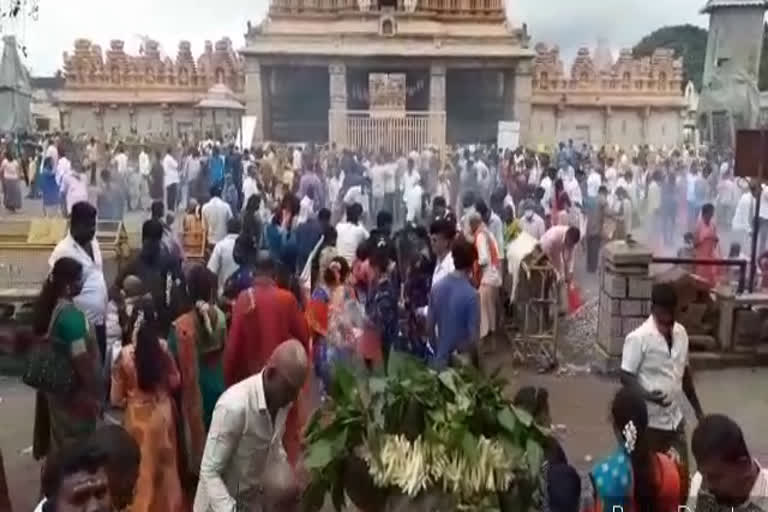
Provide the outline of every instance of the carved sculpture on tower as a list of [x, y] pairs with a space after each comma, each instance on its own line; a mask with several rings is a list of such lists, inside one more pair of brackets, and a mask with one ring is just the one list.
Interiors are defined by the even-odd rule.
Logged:
[[204, 92], [217, 83], [223, 83], [236, 93], [242, 92], [244, 88], [244, 69], [242, 60], [234, 50], [230, 39], [224, 38], [214, 44], [207, 40], [204, 52], [196, 60], [193, 55], [191, 45], [188, 41], [180, 41], [175, 59], [169, 57], [161, 58], [159, 43], [151, 39], [144, 42], [138, 55], [130, 55], [125, 52], [125, 43], [120, 40], [112, 40], [104, 57], [99, 46], [86, 39], [76, 39], [73, 55], [65, 51], [63, 56], [64, 66], [65, 89], [120, 89], [128, 86], [143, 89], [190, 89]]
[[535, 48], [533, 89], [537, 91], [560, 92], [566, 93], [580, 90], [635, 93], [641, 91], [648, 94], [682, 96], [682, 58], [674, 58], [674, 50], [657, 48], [652, 56], [635, 59], [630, 49], [622, 49], [618, 58], [608, 69], [599, 69], [588, 48], [579, 49], [571, 67], [570, 73], [567, 77], [563, 71], [563, 65], [557, 45], [551, 48], [540, 42]]

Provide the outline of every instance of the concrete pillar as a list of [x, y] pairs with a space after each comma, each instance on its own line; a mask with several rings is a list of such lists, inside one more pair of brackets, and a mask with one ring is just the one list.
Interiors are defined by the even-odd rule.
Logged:
[[611, 107], [607, 105], [604, 112], [604, 135], [603, 146], [606, 146], [612, 143], [612, 137], [610, 125], [610, 121], [613, 115]]
[[261, 144], [264, 140], [264, 111], [263, 92], [261, 72], [261, 66], [258, 60], [254, 57], [248, 56], [246, 60], [245, 101], [246, 115], [255, 116], [256, 120], [252, 141], [244, 141], [245, 146]]
[[514, 89], [514, 105], [513, 110], [514, 116], [514, 120], [520, 122], [520, 141], [521, 145], [526, 145], [532, 142], [530, 135], [530, 129], [532, 106], [532, 82], [533, 78], [532, 69], [532, 62], [529, 60], [522, 60], [517, 62], [515, 70]]
[[430, 87], [429, 85], [430, 102], [429, 107], [430, 113], [428, 138], [431, 144], [442, 150], [445, 145], [446, 137], [446, 68], [444, 65], [432, 63], [430, 67]]
[[651, 109], [650, 106], [646, 106], [641, 110], [642, 132], [641, 136], [643, 144], [649, 144], [649, 138], [650, 134], [649, 129], [649, 125], [651, 113]]
[[602, 371], [618, 371], [625, 337], [645, 321], [650, 314], [650, 296], [653, 282], [649, 274], [649, 267], [652, 257], [652, 250], [641, 244], [628, 245], [625, 241], [613, 241], [603, 247], [600, 260], [600, 285], [598, 315], [598, 333], [597, 340], [600, 358], [597, 362]]
[[344, 62], [339, 61], [335, 61], [329, 64], [330, 96], [329, 129], [329, 136], [330, 142], [335, 142], [338, 147], [348, 147], [349, 141], [347, 131], [347, 87], [346, 66]]

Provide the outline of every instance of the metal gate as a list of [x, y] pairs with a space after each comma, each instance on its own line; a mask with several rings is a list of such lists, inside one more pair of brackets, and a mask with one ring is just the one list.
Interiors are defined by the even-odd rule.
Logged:
[[394, 153], [407, 152], [414, 149], [422, 149], [426, 146], [433, 146], [441, 152], [445, 144], [445, 112], [396, 112], [388, 113], [365, 111], [348, 111], [329, 110], [330, 141], [341, 147], [377, 151], [381, 149]]

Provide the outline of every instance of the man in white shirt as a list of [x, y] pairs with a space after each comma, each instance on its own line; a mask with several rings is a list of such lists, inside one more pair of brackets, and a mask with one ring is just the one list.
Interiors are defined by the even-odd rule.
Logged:
[[[544, 194], [541, 200], [541, 204], [544, 209], [545, 215], [548, 216], [551, 214], [552, 201], [553, 197], [554, 175], [554, 171], [548, 169], [545, 173], [541, 181], [540, 186], [544, 191]], [[553, 224], [555, 223], [553, 219]]]
[[58, 153], [55, 175], [55, 179], [60, 188], [64, 176], [65, 176], [72, 172], [72, 167], [70, 162], [66, 155], [65, 151], [63, 149]]
[[395, 215], [395, 210], [396, 184], [397, 164], [390, 156], [384, 163], [383, 173], [384, 189], [384, 209]]
[[407, 168], [406, 172], [403, 177], [401, 184], [401, 189], [405, 194], [412, 187], [421, 180], [419, 172], [415, 168], [415, 160], [410, 158], [409, 157], [407, 164]]
[[697, 396], [689, 366], [689, 341], [685, 328], [674, 320], [677, 306], [677, 292], [671, 284], [659, 283], [653, 286], [651, 297], [651, 316], [639, 327], [626, 336], [622, 352], [621, 375], [622, 384], [633, 389], [648, 402], [648, 426], [646, 437], [649, 444], [648, 449], [654, 452], [666, 453], [673, 449], [679, 457], [684, 481], [688, 478], [688, 454], [683, 411], [683, 394], [687, 397], [698, 419], [704, 415]]
[[608, 190], [609, 196], [613, 195], [615, 189], [617, 185], [618, 173], [614, 165], [614, 159], [610, 157], [607, 161], [607, 167], [605, 171], [605, 184]]
[[250, 165], [248, 168], [248, 172], [247, 176], [243, 182], [242, 188], [243, 198], [243, 210], [247, 204], [250, 197], [256, 195], [260, 194], [256, 177], [257, 175], [257, 167], [254, 165]]
[[432, 288], [443, 278], [455, 270], [451, 249], [456, 235], [456, 226], [447, 219], [442, 218], [433, 222], [430, 228], [430, 238], [431, 246], [436, 258], [436, 262], [431, 284]]
[[722, 176], [717, 187], [717, 194], [715, 208], [718, 229], [727, 232], [733, 217], [734, 212], [740, 196], [740, 192], [738, 187], [730, 174], [726, 171]]
[[45, 157], [50, 157], [52, 160], [54, 170], [57, 168], [58, 160], [60, 156], [56, 143], [54, 139], [50, 139], [45, 153]]
[[295, 172], [300, 172], [302, 169], [302, 161], [303, 157], [301, 148], [297, 146], [293, 149], [292, 156], [292, 167]]
[[146, 147], [142, 147], [138, 157], [138, 165], [140, 177], [139, 199], [137, 207], [140, 209], [144, 208], [144, 201], [149, 199], [149, 187], [151, 167], [151, 160]]
[[172, 148], [169, 147], [163, 160], [162, 163], [166, 193], [166, 210], [170, 213], [175, 213], [176, 209], [180, 179], [178, 162], [172, 155]]
[[116, 149], [116, 152], [113, 158], [113, 164], [116, 174], [123, 180], [128, 170], [128, 158], [124, 150], [122, 143], [119, 143]]
[[528, 234], [538, 240], [543, 236], [546, 231], [546, 225], [544, 220], [531, 208], [527, 208], [520, 219], [521, 229]]
[[69, 234], [57, 244], [48, 260], [51, 269], [60, 258], [66, 257], [74, 259], [82, 265], [83, 275], [83, 285], [79, 295], [74, 298], [74, 302], [85, 314], [88, 320], [94, 328], [103, 359], [106, 347], [106, 336], [105, 323], [108, 298], [107, 286], [104, 278], [102, 254], [96, 236], [96, 208], [87, 202], [78, 202], [72, 208]]
[[337, 234], [336, 248], [340, 256], [344, 257], [351, 266], [355, 259], [356, 253], [358, 246], [368, 238], [369, 232], [362, 226], [358, 224], [363, 211], [361, 204], [355, 203], [347, 206], [346, 211], [346, 220], [337, 224], [336, 228]]
[[[71, 171], [62, 175], [60, 186], [60, 191], [64, 198], [64, 204], [66, 216], [69, 216], [74, 205], [79, 202], [88, 202], [89, 198], [88, 191], [88, 179], [86, 175], [80, 172], [71, 170]], [[60, 162], [66, 160], [64, 157]]]
[[264, 474], [269, 471], [272, 462], [283, 463], [287, 457], [282, 441], [288, 411], [304, 384], [308, 370], [308, 357], [301, 343], [295, 339], [286, 341], [278, 346], [261, 372], [230, 387], [219, 399], [215, 408], [200, 467], [199, 482], [193, 506], [194, 512], [231, 512], [235, 510], [262, 510]]
[[371, 180], [371, 191], [373, 202], [373, 212], [376, 213], [385, 209], [384, 199], [386, 190], [385, 189], [386, 173], [387, 171], [385, 163], [382, 156], [378, 156], [375, 163], [370, 170], [369, 176]]
[[227, 223], [227, 235], [215, 245], [208, 262], [207, 268], [217, 276], [219, 293], [223, 292], [223, 288], [226, 281], [240, 266], [235, 262], [233, 255], [236, 241], [241, 231], [242, 225], [239, 217], [232, 217]]
[[[751, 243], [755, 209], [756, 205], [756, 198], [759, 189], [757, 185], [751, 185], [753, 186], [743, 192], [736, 206], [731, 224], [733, 232], [733, 239], [739, 243], [743, 252], [750, 254]], [[761, 203], [761, 210], [763, 206]]]
[[758, 461], [753, 458], [746, 444], [742, 430], [731, 418], [718, 414], [703, 417], [693, 433], [691, 447], [697, 463], [698, 472], [694, 476], [691, 483], [687, 507], [680, 507], [684, 511], [745, 512], [768, 512], [768, 470], [761, 467]]
[[602, 185], [602, 178], [599, 172], [594, 168], [592, 168], [588, 175], [587, 180], [587, 197], [589, 202], [588, 204], [590, 207], [596, 203], [600, 186]]
[[87, 163], [83, 162], [90, 174], [90, 182], [92, 185], [96, 185], [96, 178], [98, 162], [98, 146], [96, 142], [95, 138], [92, 137], [86, 147], [85, 153], [86, 155]]
[[212, 196], [208, 202], [202, 207], [202, 216], [207, 228], [207, 243], [211, 246], [213, 246], [223, 239], [227, 234], [227, 224], [233, 216], [230, 205], [221, 199], [221, 188], [218, 186], [214, 186], [211, 191]]
[[420, 222], [422, 210], [423, 189], [417, 178], [413, 184], [404, 191], [404, 200], [406, 207], [406, 222], [416, 224]]

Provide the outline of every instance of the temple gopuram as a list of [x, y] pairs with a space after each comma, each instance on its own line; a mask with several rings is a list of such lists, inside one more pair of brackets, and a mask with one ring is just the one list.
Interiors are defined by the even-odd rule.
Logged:
[[245, 61], [246, 76], [245, 97], [247, 113], [257, 118], [254, 140], [303, 141], [329, 141], [341, 146], [402, 151], [430, 144], [439, 147], [456, 142], [496, 141], [499, 120], [519, 120], [522, 140], [526, 141], [531, 112], [532, 61], [534, 56], [525, 27], [512, 28], [507, 20], [502, 0], [272, 0], [267, 18], [258, 25], [249, 25], [244, 48], [240, 51]]
[[536, 143], [549, 145], [572, 138], [575, 144], [618, 145], [625, 148], [640, 144], [671, 147], [682, 142], [684, 128], [688, 115], [688, 103], [682, 85], [682, 59], [675, 59], [673, 50], [657, 49], [652, 56], [635, 59], [629, 49], [622, 50], [615, 62], [605, 53], [598, 59], [593, 59], [588, 48], [581, 48], [573, 62], [569, 74], [565, 73], [558, 47], [549, 48], [542, 43], [535, 46], [531, 124], [529, 128], [530, 140]]
[[73, 54], [64, 53], [64, 87], [55, 94], [60, 113], [62, 129], [76, 135], [82, 134], [99, 137], [136, 135], [150, 138], [154, 135], [172, 138], [236, 132], [239, 125], [239, 113], [231, 110], [220, 112], [218, 117], [197, 106], [204, 100], [214, 96], [220, 101], [232, 100], [242, 102], [245, 80], [243, 62], [227, 37], [213, 44], [206, 41], [204, 52], [196, 58], [192, 54], [190, 42], [180, 42], [175, 60], [168, 57], [162, 58], [158, 43], [150, 40], [143, 44], [139, 55], [126, 55], [123, 41], [113, 40], [106, 52], [86, 39], [76, 40]]

